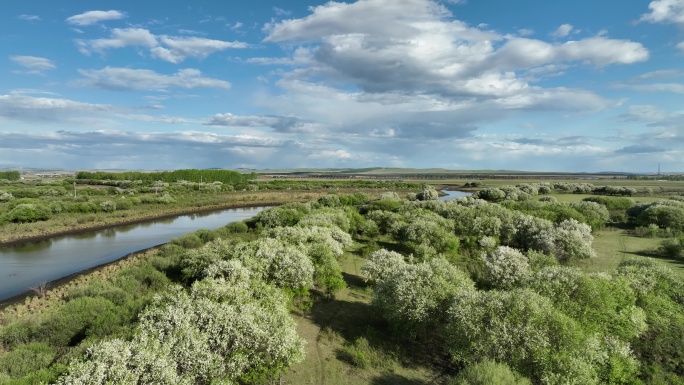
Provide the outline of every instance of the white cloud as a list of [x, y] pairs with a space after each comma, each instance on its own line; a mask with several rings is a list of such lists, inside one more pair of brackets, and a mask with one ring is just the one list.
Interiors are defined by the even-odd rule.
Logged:
[[228, 88], [231, 86], [229, 82], [222, 80], [211, 78], [203, 77], [200, 71], [196, 69], [182, 69], [171, 75], [160, 74], [152, 70], [123, 68], [117, 67], [106, 67], [100, 70], [79, 70], [77, 71], [85, 77], [77, 83], [92, 87], [113, 90], [166, 90], [170, 88], [182, 88], [186, 89], [201, 88]]
[[527, 36], [532, 35], [534, 34], [534, 30], [525, 28], [521, 29], [520, 29], [517, 31], [520, 36]]
[[676, 47], [680, 50], [684, 52], [684, 42], [679, 42], [681, 43], [678, 43]]
[[131, 132], [112, 130], [87, 131], [89, 132], [65, 131], [33, 133], [0, 131], [0, 164], [6, 162], [41, 165], [64, 168], [79, 169], [85, 164], [93, 168], [156, 168], [171, 169], [201, 167], [220, 167], [278, 159], [282, 161], [292, 150], [294, 143], [257, 135], [225, 135], [196, 131], [166, 132]]
[[0, 117], [11, 120], [26, 121], [36, 121], [54, 123], [58, 123], [67, 122], [74, 118], [115, 111], [116, 107], [104, 104], [83, 103], [67, 99], [40, 97], [33, 97], [20, 94], [10, 94], [8, 95], [0, 95]]
[[122, 12], [115, 10], [103, 11], [99, 10], [95, 10], [72, 16], [66, 19], [66, 22], [73, 25], [85, 26], [90, 25], [97, 23], [101, 21], [112, 20], [117, 20], [125, 18], [126, 14]]
[[273, 6], [272, 9], [276, 14], [278, 16], [287, 16], [291, 15], [291, 12], [275, 6]]
[[317, 127], [316, 123], [306, 121], [300, 118], [290, 116], [268, 115], [240, 116], [234, 115], [230, 113], [224, 114], [217, 114], [210, 118], [205, 124], [211, 126], [240, 127], [268, 127], [279, 132], [313, 132]]
[[179, 63], [189, 57], [193, 57], [202, 59], [215, 52], [231, 48], [235, 49], [249, 47], [247, 43], [236, 41], [231, 42], [197, 37], [178, 37], [163, 35], [158, 36], [143, 28], [116, 28], [112, 30], [109, 38], [88, 40], [78, 39], [76, 43], [81, 53], [89, 56], [93, 51], [104, 55], [107, 50], [132, 46], [139, 46], [148, 48], [153, 57], [173, 63]]
[[647, 92], [663, 92], [680, 94], [684, 94], [684, 84], [680, 83], [654, 83], [650, 84], [635, 84], [637, 85], [624, 84], [618, 85], [618, 88], [626, 88], [638, 91]]
[[652, 23], [667, 23], [684, 24], [684, 0], [654, 0], [649, 5], [650, 12], [641, 16], [640, 20]]
[[27, 21], [39, 21], [41, 20], [40, 16], [36, 15], [34, 15], [22, 14], [18, 16], [19, 19]]
[[[311, 8], [311, 14], [301, 19], [292, 19], [267, 25], [267, 42], [302, 43], [307, 48], [295, 51], [292, 62], [277, 58], [270, 61], [266, 58], [252, 59], [261, 63], [294, 65], [299, 67], [285, 74], [285, 78], [306, 80], [316, 78], [322, 83], [343, 84], [358, 88], [367, 93], [400, 93], [418, 95], [438, 95], [454, 101], [471, 99], [484, 100], [517, 96], [521, 100], [549, 100], [548, 95], [572, 97], [572, 91], [547, 92], [530, 86], [527, 79], [520, 78], [518, 73], [537, 67], [549, 65], [566, 65], [573, 62], [600, 67], [615, 64], [629, 64], [646, 60], [650, 54], [640, 43], [598, 36], [555, 44], [539, 40], [499, 34], [490, 30], [472, 27], [453, 18], [450, 12], [441, 4], [427, 0], [364, 0], [348, 4], [335, 2]], [[501, 104], [511, 104], [509, 99]]]
[[119, 48], [130, 46], [137, 46], [154, 47], [158, 45], [156, 37], [146, 29], [140, 28], [128, 28], [122, 29], [116, 28], [111, 31], [111, 37], [106, 39], [82, 40], [75, 40], [80, 52], [86, 55], [90, 55], [92, 51], [102, 54], [108, 49]]
[[631, 105], [626, 112], [618, 117], [625, 121], [630, 122], [650, 123], [668, 118], [670, 114], [663, 110], [659, 107], [654, 105]]
[[194, 37], [176, 37], [162, 36], [158, 38], [165, 47], [156, 47], [151, 49], [152, 56], [173, 63], [180, 63], [188, 57], [194, 57], [202, 59], [215, 52], [231, 48], [247, 48], [248, 44], [236, 41], [230, 42]]
[[559, 38], [562, 37], [567, 37], [573, 29], [573, 26], [569, 24], [564, 24], [560, 26], [550, 35], [553, 37]]
[[14, 56], [10, 56], [10, 59], [21, 66], [33, 71], [33, 73], [41, 73], [46, 70], [53, 69], [57, 66], [50, 60], [46, 58], [31, 56]]

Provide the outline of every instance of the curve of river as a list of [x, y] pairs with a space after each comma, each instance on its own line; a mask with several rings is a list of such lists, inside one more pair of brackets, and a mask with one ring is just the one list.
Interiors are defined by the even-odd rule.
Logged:
[[87, 269], [114, 261], [134, 252], [163, 244], [176, 237], [201, 229], [216, 229], [230, 223], [253, 217], [266, 207], [248, 207], [185, 215], [136, 224], [116, 226], [111, 228], [78, 234], [56, 237], [46, 240], [11, 246], [0, 247], [0, 301], [25, 292], [40, 283], [55, 280]]

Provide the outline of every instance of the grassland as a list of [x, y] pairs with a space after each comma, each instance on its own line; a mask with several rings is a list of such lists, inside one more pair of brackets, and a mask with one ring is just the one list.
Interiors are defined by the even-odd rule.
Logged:
[[[404, 352], [397, 351], [397, 346], [385, 343], [391, 336], [384, 336], [386, 326], [371, 304], [372, 292], [363, 279], [360, 269], [365, 262], [364, 258], [352, 252], [347, 252], [341, 262], [344, 277], [348, 287], [337, 293], [334, 299], [316, 301], [310, 311], [303, 312], [298, 311], [293, 314], [299, 335], [307, 340], [307, 351], [305, 360], [294, 367], [282, 377], [282, 383], [287, 384], [331, 385], [362, 385], [366, 384], [379, 385], [413, 385], [431, 383], [440, 376], [436, 370], [419, 362], [412, 362]], [[359, 367], [359, 362], [367, 362], [366, 367]]]

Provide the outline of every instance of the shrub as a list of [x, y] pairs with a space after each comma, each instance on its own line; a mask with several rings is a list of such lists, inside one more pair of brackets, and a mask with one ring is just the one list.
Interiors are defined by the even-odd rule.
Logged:
[[41, 221], [49, 219], [52, 214], [51, 210], [47, 207], [41, 204], [19, 204], [9, 211], [6, 215], [7, 220], [13, 222], [23, 223]]
[[501, 246], [492, 252], [485, 255], [485, 277], [489, 284], [498, 289], [510, 289], [527, 280], [531, 272], [530, 266], [527, 257], [517, 250], [506, 246]]
[[197, 248], [205, 244], [196, 234], [192, 233], [191, 234], [187, 234], [177, 238], [174, 238], [170, 243], [180, 246], [184, 248], [189, 249]]
[[474, 284], [467, 274], [443, 259], [436, 258], [430, 261], [417, 264], [405, 264], [396, 269], [394, 273], [377, 283], [374, 289], [375, 295], [375, 305], [381, 309], [383, 315], [390, 323], [394, 329], [410, 336], [423, 336], [434, 333], [437, 326], [442, 323], [446, 315], [446, 310], [453, 295], [465, 291], [473, 290]]
[[532, 385], [531, 381], [512, 370], [508, 365], [501, 363], [497, 363], [488, 359], [486, 359], [478, 363], [469, 366], [464, 369], [454, 378], [447, 384], [452, 385]]
[[249, 227], [246, 223], [242, 221], [237, 221], [239, 222], [233, 222], [226, 225], [225, 228], [229, 233], [245, 233], [249, 231]]
[[671, 258], [679, 258], [684, 257], [684, 237], [679, 238], [665, 239], [659, 246], [658, 249], [658, 254]]
[[68, 302], [45, 320], [41, 326], [41, 333], [52, 346], [59, 347], [74, 346], [89, 336], [103, 337], [115, 331], [121, 323], [121, 316], [117, 311], [114, 304], [109, 300], [102, 298], [81, 297]]
[[381, 249], [372, 253], [362, 268], [361, 271], [370, 281], [379, 282], [387, 278], [399, 269], [403, 267], [406, 263], [402, 255], [393, 251], [389, 251], [385, 249]]
[[105, 201], [100, 203], [100, 207], [103, 212], [113, 212], [117, 209], [117, 205], [115, 202], [111, 201]]
[[0, 373], [4, 372], [8, 374], [12, 377], [19, 378], [48, 367], [52, 362], [55, 356], [55, 352], [46, 343], [31, 343], [17, 346], [11, 351], [0, 356]]

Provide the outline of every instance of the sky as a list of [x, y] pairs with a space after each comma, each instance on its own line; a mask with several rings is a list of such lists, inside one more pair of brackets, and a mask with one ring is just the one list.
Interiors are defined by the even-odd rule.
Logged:
[[588, 172], [611, 171], [656, 173], [659, 163], [663, 172], [684, 172], [684, 0], [586, 0], [564, 1], [528, 0], [370, 0], [327, 2], [311, 0], [193, 1], [73, 1], [38, 0], [5, 2], [0, 17], [0, 167], [102, 169], [254, 168], [258, 169], [390, 167]]

